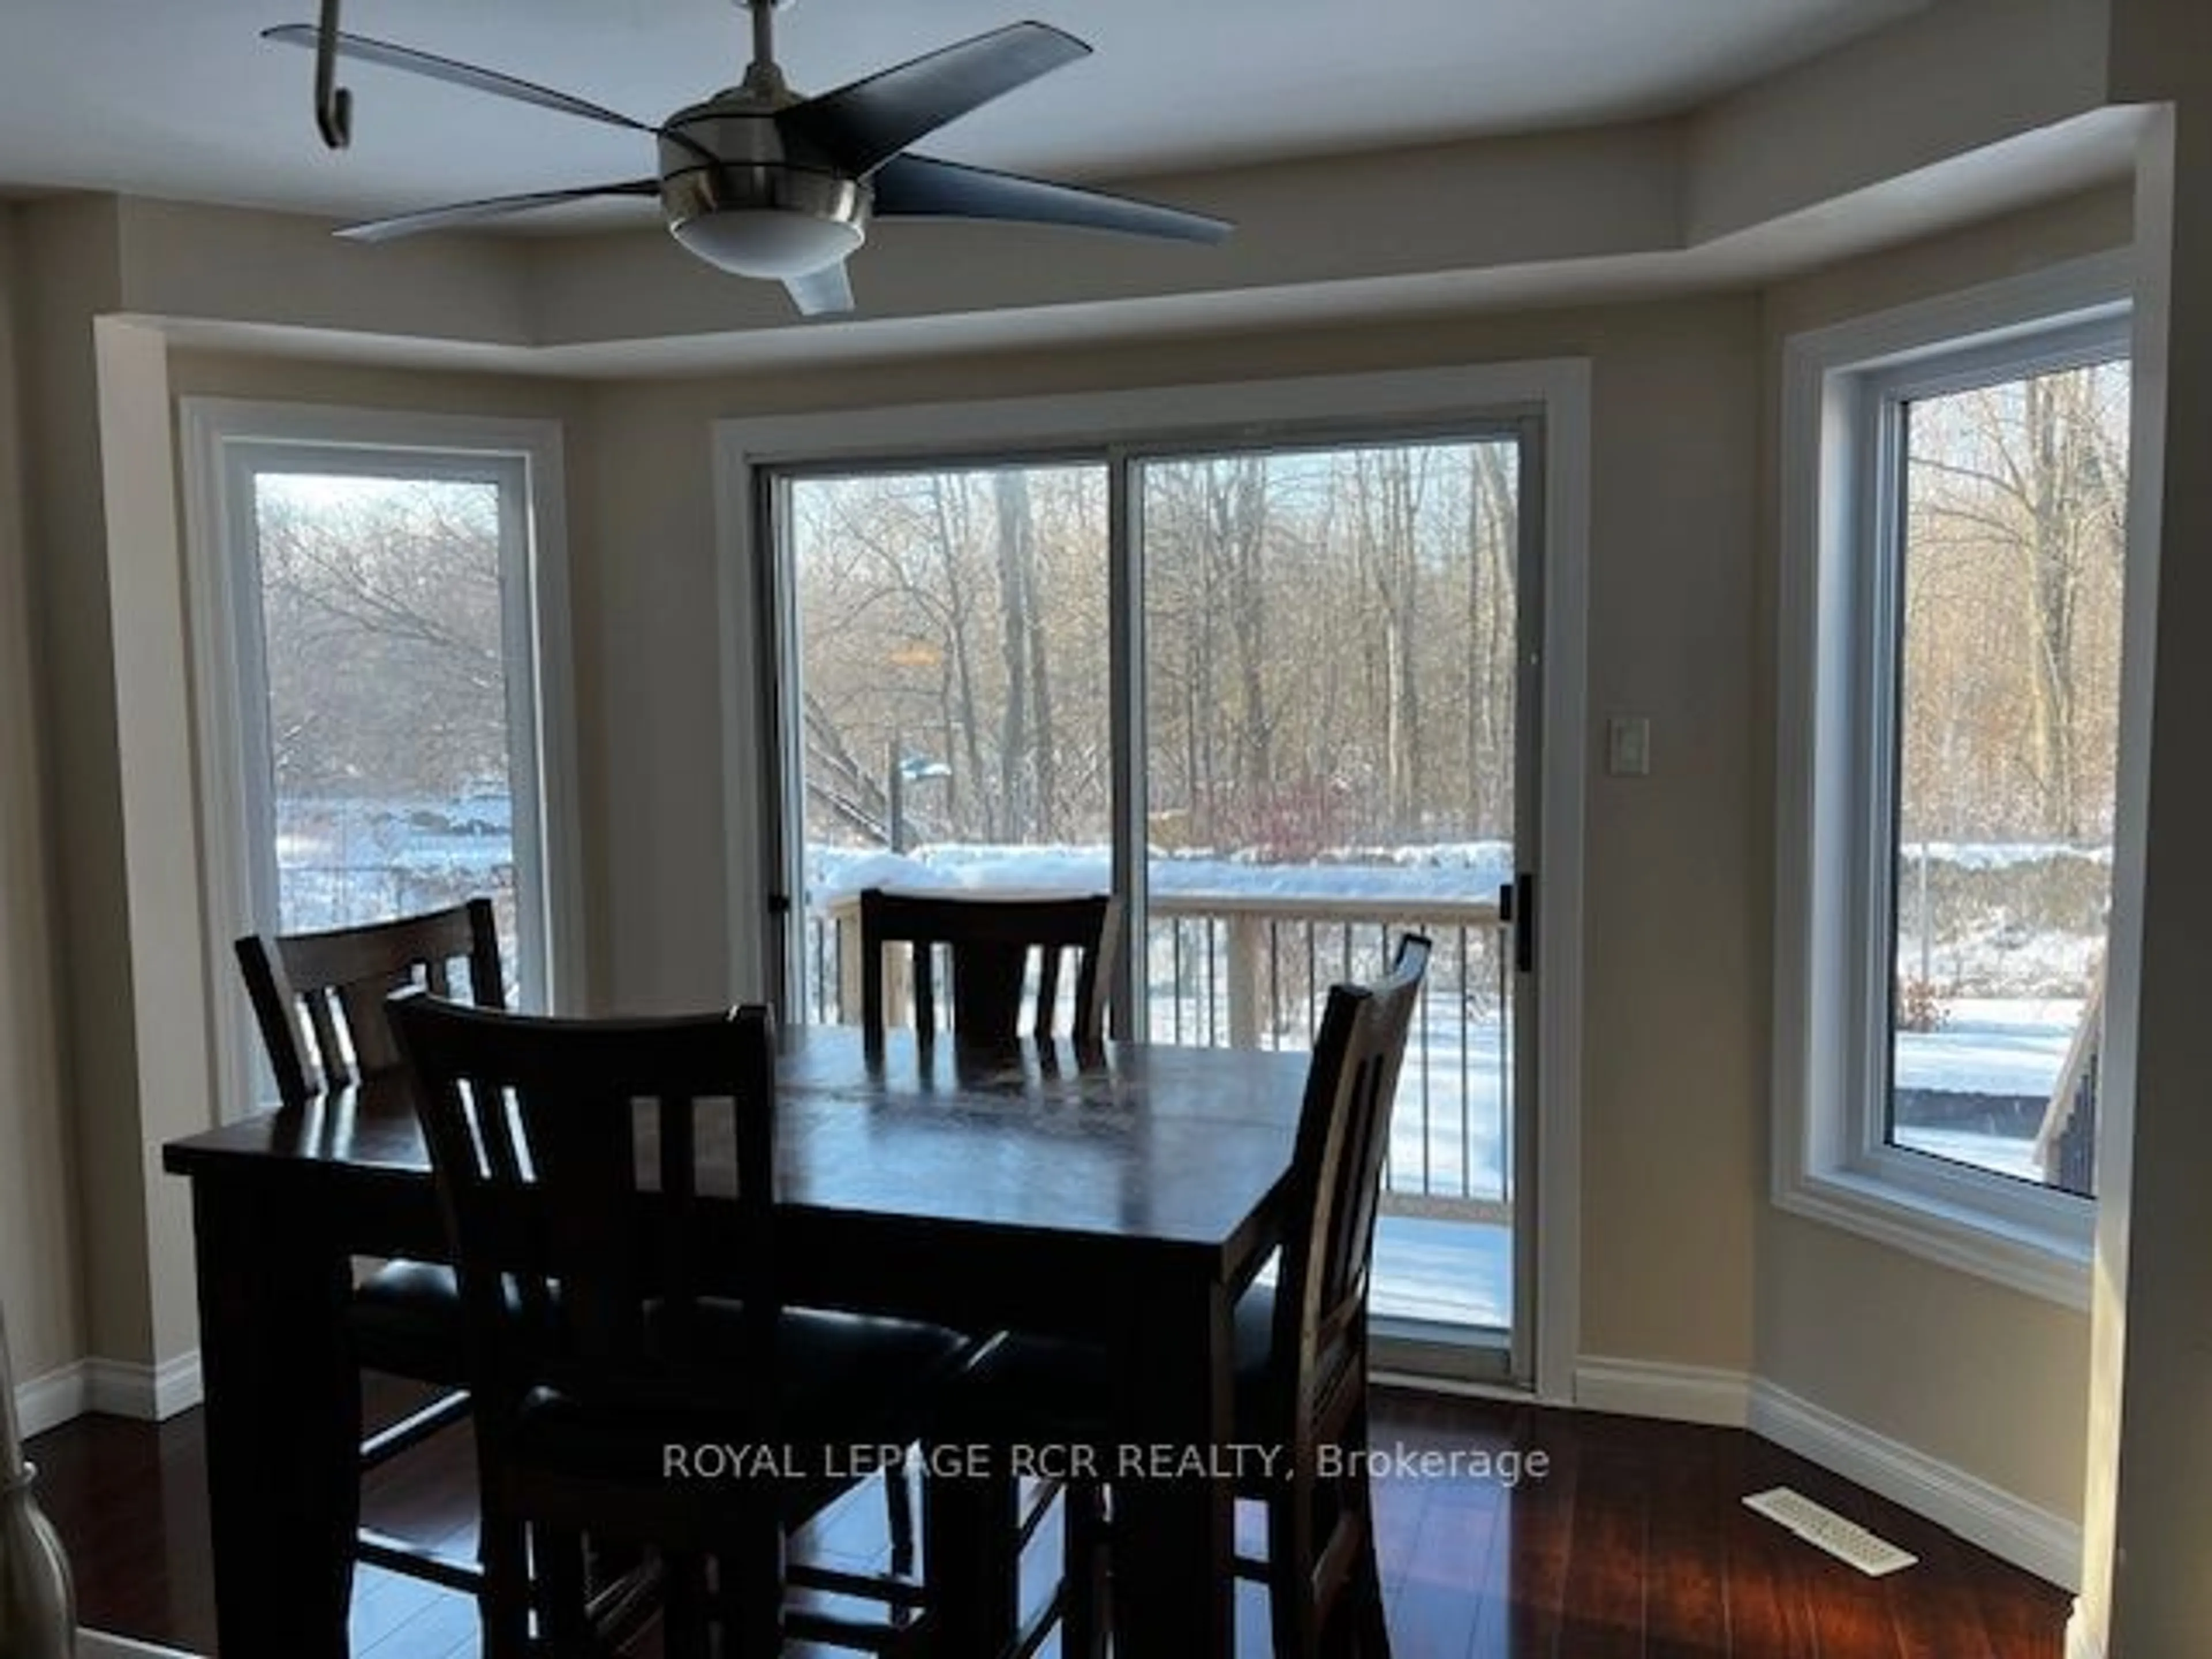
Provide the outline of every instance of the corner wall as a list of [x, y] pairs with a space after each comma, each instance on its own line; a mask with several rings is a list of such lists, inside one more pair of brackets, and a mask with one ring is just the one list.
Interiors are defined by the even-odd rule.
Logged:
[[47, 872], [56, 961], [53, 1021], [74, 1168], [84, 1319], [81, 1346], [88, 1353], [149, 1365], [154, 1360], [143, 1152], [136, 1129], [137, 1087], [129, 921], [123, 889], [122, 813], [93, 318], [115, 305], [119, 235], [113, 202], [70, 197], [18, 207], [19, 307], [27, 613], [36, 640], [42, 722], [39, 781], [48, 840]]
[[42, 731], [26, 554], [18, 343], [22, 301], [20, 216], [16, 209], [0, 204], [0, 1294], [17, 1382], [26, 1385], [75, 1365], [85, 1351], [75, 1168], [60, 1083], [46, 811], [40, 786]]
[[[2014, 1291], [1764, 1204], [1756, 1241], [1760, 1264], [1757, 1374], [1766, 1382], [1993, 1486], [2070, 1525], [2081, 1516], [2084, 1474], [2081, 1419], [2089, 1388], [2087, 1315]], [[1774, 640], [1779, 546], [1778, 434], [1783, 345], [1791, 334], [2126, 244], [2131, 235], [2129, 192], [2120, 186], [1787, 282], [1770, 290], [1765, 300], [1766, 465], [1762, 529], [1756, 810], [1762, 850], [1772, 846]], [[1771, 864], [1762, 879], [1771, 896]]]
[[2118, 1017], [2106, 1060], [2124, 1103], [2099, 1126], [2108, 1196], [2099, 1230], [2085, 1584], [2069, 1635], [2069, 1653], [2126, 1659], [2201, 1651], [2212, 1621], [2212, 1252], [2207, 1249], [2205, 1194], [2212, 1176], [2212, 1118], [2205, 1109], [2212, 1047], [2203, 996], [2212, 975], [2212, 884], [2203, 854], [2212, 829], [2200, 714], [2212, 688], [2212, 583], [2203, 554], [2212, 540], [2212, 501], [2203, 472], [2212, 447], [2212, 14], [2197, 0], [2113, 0], [2113, 97], [2166, 102], [2143, 142], [2137, 167], [2142, 258], [2138, 277], [2130, 551], [2156, 571], [2154, 590], [2130, 594], [2127, 641], [2145, 664], [2122, 718], [2141, 743], [2132, 775], [2124, 773], [2111, 995]]

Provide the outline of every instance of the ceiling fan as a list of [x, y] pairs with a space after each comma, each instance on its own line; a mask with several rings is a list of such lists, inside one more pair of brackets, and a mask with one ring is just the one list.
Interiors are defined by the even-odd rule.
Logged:
[[[854, 300], [845, 265], [877, 217], [939, 217], [1045, 223], [1200, 242], [1218, 242], [1233, 228], [1227, 222], [1145, 201], [915, 155], [907, 147], [960, 116], [1091, 52], [1087, 44], [1040, 21], [1014, 22], [811, 98], [793, 93], [775, 58], [772, 14], [781, 0], [739, 0], [750, 12], [754, 54], [741, 82], [653, 125], [566, 94], [481, 67], [356, 34], [334, 33], [335, 51], [343, 56], [654, 136], [658, 141], [658, 176], [457, 204], [347, 227], [339, 235], [375, 242], [594, 197], [658, 197], [669, 230], [686, 250], [726, 272], [782, 282], [802, 314], [849, 312]], [[323, 38], [315, 25], [292, 24], [265, 30], [264, 39], [316, 49]]]

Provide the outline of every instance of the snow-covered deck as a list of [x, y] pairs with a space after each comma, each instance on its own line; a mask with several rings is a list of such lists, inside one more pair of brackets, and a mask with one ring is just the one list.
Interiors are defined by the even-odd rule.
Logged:
[[1934, 1031], [1899, 1034], [1895, 1079], [1900, 1103], [1893, 1132], [1899, 1146], [2041, 1184], [2045, 1176], [2037, 1159], [2033, 1125], [2017, 1115], [2004, 1127], [1948, 1113], [1938, 1118], [1926, 1109], [1948, 1098], [1966, 1104], [2022, 1103], [2039, 1114], [2059, 1082], [2085, 1008], [2082, 1000], [2069, 999], [1964, 999], [1953, 1005], [1942, 1026]]
[[1380, 1316], [1483, 1330], [1510, 1331], [1513, 1315], [1512, 1237], [1506, 1224], [1385, 1213], [1380, 1219], [1370, 1300], [1373, 1311]]

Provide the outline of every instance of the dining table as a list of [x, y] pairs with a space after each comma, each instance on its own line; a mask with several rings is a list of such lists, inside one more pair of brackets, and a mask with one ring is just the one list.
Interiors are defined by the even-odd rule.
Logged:
[[[871, 1042], [854, 1027], [788, 1025], [777, 1036], [778, 1269], [792, 1304], [929, 1320], [974, 1334], [1015, 1329], [1094, 1344], [1109, 1371], [1126, 1451], [1115, 1483], [1115, 1612], [1118, 1652], [1204, 1659], [1233, 1653], [1233, 1308], [1282, 1238], [1306, 1058], [1292, 1052], [1033, 1040], [983, 1051], [897, 1031]], [[164, 1146], [164, 1168], [191, 1186], [218, 1638], [223, 1659], [339, 1659], [348, 1652], [351, 1536], [357, 1524], [359, 1382], [345, 1317], [357, 1258], [450, 1259], [428, 1156], [404, 1074], [386, 1074], [289, 1106], [264, 1109]], [[1011, 1614], [1012, 1566], [982, 1552], [937, 1583], [943, 1653], [984, 1659]]]

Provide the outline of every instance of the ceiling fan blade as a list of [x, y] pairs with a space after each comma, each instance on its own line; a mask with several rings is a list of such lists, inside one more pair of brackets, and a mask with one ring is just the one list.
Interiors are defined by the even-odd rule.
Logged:
[[[342, 32], [337, 35], [337, 48], [340, 55], [634, 131], [653, 132], [653, 126], [582, 99], [495, 71], [398, 45]], [[314, 25], [292, 23], [264, 30], [262, 39], [316, 50], [320, 33]]]
[[648, 179], [605, 185], [527, 193], [456, 204], [346, 227], [335, 233], [347, 240], [373, 243], [497, 218], [538, 208], [601, 197], [658, 197], [659, 181]]
[[1038, 222], [1205, 243], [1218, 243], [1235, 228], [1231, 222], [1126, 197], [915, 155], [902, 155], [885, 164], [872, 179], [875, 217], [948, 217]]
[[780, 124], [811, 140], [849, 173], [865, 177], [914, 142], [972, 110], [1048, 72], [1091, 53], [1088, 45], [1060, 30], [1033, 21], [1016, 23], [946, 47], [796, 105], [778, 116]]
[[841, 260], [811, 273], [786, 280], [785, 285], [797, 309], [805, 316], [812, 317], [850, 313], [855, 306], [846, 264]]

